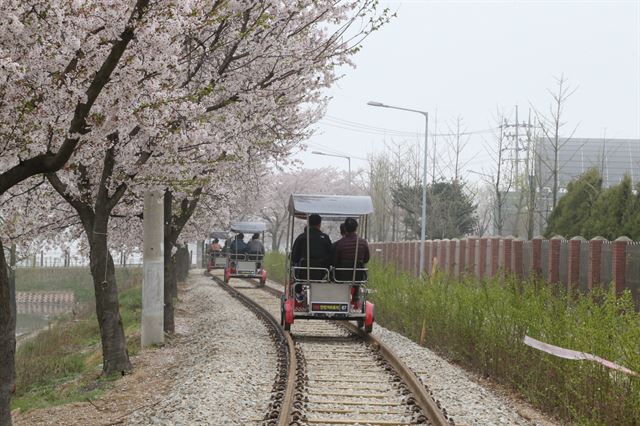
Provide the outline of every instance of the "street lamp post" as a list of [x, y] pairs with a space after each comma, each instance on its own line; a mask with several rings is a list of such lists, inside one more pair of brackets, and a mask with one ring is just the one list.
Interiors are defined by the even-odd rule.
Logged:
[[370, 101], [366, 105], [377, 107], [387, 108], [419, 113], [425, 117], [425, 130], [424, 153], [423, 182], [422, 202], [421, 223], [420, 259], [419, 262], [419, 272], [421, 275], [424, 271], [424, 259], [426, 230], [426, 207], [427, 185], [427, 155], [428, 129], [429, 117], [428, 112], [424, 111], [387, 105], [380, 102]]
[[333, 157], [344, 158], [348, 160], [348, 184], [349, 192], [351, 192], [351, 158], [352, 157], [343, 155], [331, 154], [317, 151], [313, 151], [310, 153], [317, 155], [329, 156]]

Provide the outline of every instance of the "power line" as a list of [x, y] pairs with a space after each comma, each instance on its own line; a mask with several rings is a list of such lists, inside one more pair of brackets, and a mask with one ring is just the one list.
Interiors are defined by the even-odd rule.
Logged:
[[[321, 124], [333, 127], [341, 128], [347, 130], [364, 133], [390, 135], [405, 136], [409, 136], [413, 137], [418, 136], [424, 136], [424, 132], [411, 132], [379, 127], [366, 124], [343, 119], [334, 116], [326, 115], [321, 122]], [[460, 132], [460, 136], [489, 133], [494, 132], [498, 128], [490, 128], [471, 131]], [[429, 136], [458, 136], [458, 133], [431, 133], [430, 131]]]

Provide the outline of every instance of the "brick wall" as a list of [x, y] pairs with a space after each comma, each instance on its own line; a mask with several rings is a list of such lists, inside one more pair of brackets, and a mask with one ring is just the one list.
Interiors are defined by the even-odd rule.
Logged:
[[[503, 277], [508, 274], [514, 274], [525, 279], [535, 275], [551, 283], [576, 291], [589, 291], [597, 287], [614, 288], [619, 295], [626, 289], [630, 290], [637, 306], [640, 307], [640, 242], [634, 242], [623, 236], [611, 242], [599, 236], [589, 241], [581, 237], [575, 237], [568, 241], [561, 236], [556, 236], [548, 240], [538, 237], [530, 241], [524, 241], [513, 237], [497, 238], [484, 238], [470, 237], [465, 239], [439, 240], [425, 240], [424, 263], [424, 273], [429, 274], [435, 269], [444, 273], [488, 278], [494, 276]], [[396, 265], [399, 270], [414, 276], [419, 275], [420, 241], [370, 243], [376, 258], [383, 262]]]

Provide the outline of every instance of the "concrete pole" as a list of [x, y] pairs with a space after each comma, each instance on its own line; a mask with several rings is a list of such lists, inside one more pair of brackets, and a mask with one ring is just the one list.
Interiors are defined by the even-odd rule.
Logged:
[[204, 241], [201, 240], [196, 242], [196, 262], [197, 268], [202, 268], [203, 266], [203, 255]]
[[144, 196], [143, 265], [144, 276], [142, 294], [142, 309], [141, 342], [142, 347], [164, 343], [164, 263], [163, 244], [164, 236], [163, 191], [147, 191]]

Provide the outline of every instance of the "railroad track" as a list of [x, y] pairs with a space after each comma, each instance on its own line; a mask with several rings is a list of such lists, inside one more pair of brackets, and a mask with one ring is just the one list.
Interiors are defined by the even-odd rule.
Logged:
[[375, 336], [362, 333], [356, 326], [348, 322], [316, 321], [297, 321], [292, 328], [292, 333], [285, 333], [279, 325], [279, 298], [282, 293], [277, 286], [270, 283], [259, 288], [250, 280], [232, 279], [230, 285], [224, 284], [221, 278], [214, 275], [214, 280], [253, 311], [266, 324], [278, 348], [278, 371], [270, 405], [262, 422], [271, 425], [403, 425], [426, 424], [440, 426], [453, 424], [417, 376], [382, 343]]

